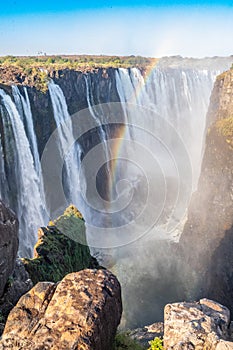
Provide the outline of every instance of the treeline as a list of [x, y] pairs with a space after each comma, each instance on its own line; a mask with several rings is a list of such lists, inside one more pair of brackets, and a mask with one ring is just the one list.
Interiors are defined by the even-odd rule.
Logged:
[[8, 56], [0, 57], [0, 65], [5, 66], [13, 66], [21, 68], [24, 70], [29, 70], [35, 67], [40, 68], [49, 69], [66, 69], [64, 68], [79, 70], [98, 68], [110, 68], [108, 67], [119, 68], [119, 67], [126, 68], [134, 67], [145, 68], [153, 64], [157, 59], [133, 55], [129, 56], [123, 56], [87, 55], [64, 55], [56, 56], [58, 55], [48, 56], [46, 54], [38, 56]]

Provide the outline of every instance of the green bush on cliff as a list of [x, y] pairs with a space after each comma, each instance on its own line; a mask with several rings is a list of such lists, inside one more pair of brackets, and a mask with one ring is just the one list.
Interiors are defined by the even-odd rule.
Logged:
[[129, 333], [125, 332], [121, 333], [118, 333], [115, 338], [114, 344], [112, 350], [163, 350], [163, 341], [161, 338], [157, 337], [153, 340], [149, 342], [150, 347], [148, 348], [141, 345], [135, 340], [130, 337]]
[[48, 227], [39, 229], [39, 238], [35, 248], [35, 258], [31, 259], [23, 259], [24, 264], [34, 284], [40, 281], [45, 281], [58, 282], [66, 275], [71, 272], [76, 272], [86, 268], [98, 267], [97, 262], [91, 256], [89, 248], [86, 243], [85, 223], [79, 211], [74, 206], [70, 206], [64, 213], [63, 215], [53, 222], [50, 222]]
[[125, 333], [119, 333], [116, 335], [114, 343], [113, 348], [112, 350], [147, 350], [139, 344], [129, 336], [127, 332], [123, 332]]
[[233, 114], [232, 116], [218, 120], [215, 125], [216, 128], [218, 133], [223, 136], [225, 137], [226, 142], [232, 146], [233, 144]]
[[216, 123], [217, 130], [224, 136], [229, 137], [233, 136], [233, 115], [227, 118], [224, 118], [220, 120], [219, 119]]

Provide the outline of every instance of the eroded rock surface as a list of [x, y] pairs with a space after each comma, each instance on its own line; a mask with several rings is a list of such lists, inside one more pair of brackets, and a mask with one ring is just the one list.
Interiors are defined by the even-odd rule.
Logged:
[[0, 345], [0, 349], [29, 350], [49, 349], [58, 350], [109, 350], [113, 341], [117, 327], [120, 321], [122, 310], [120, 285], [115, 276], [107, 270], [88, 270], [72, 273], [66, 276], [61, 282], [56, 284], [49, 282], [40, 282], [32, 289], [20, 299], [18, 303], [9, 315]]
[[219, 349], [217, 350], [232, 349], [232, 343], [227, 341], [229, 337], [230, 313], [226, 307], [218, 303], [208, 299], [202, 299], [198, 302], [188, 303], [187, 302], [170, 304], [166, 305], [164, 312], [164, 346], [166, 350], [179, 350], [194, 349], [199, 350], [203, 349], [208, 350]]

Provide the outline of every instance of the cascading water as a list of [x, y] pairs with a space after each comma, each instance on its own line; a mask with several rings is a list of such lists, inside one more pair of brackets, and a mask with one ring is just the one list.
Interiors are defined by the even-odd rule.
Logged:
[[[195, 190], [199, 176], [202, 153], [202, 146], [205, 128], [205, 116], [207, 111], [210, 94], [216, 77], [220, 72], [213, 68], [209, 71], [205, 69], [197, 69], [161, 67], [157, 66], [151, 73], [146, 82], [137, 67], [130, 70], [120, 68], [116, 74], [117, 87], [121, 102], [129, 102], [152, 109], [160, 116], [169, 122], [173, 126], [184, 141], [190, 156], [193, 167], [194, 183], [193, 185]], [[135, 123], [135, 116], [129, 114], [128, 118], [130, 123]]]
[[[4, 155], [2, 145], [2, 141], [0, 136], [0, 198], [5, 200], [5, 203], [9, 205], [9, 190], [7, 181], [6, 177], [6, 173], [4, 161]], [[3, 111], [1, 105], [0, 106], [0, 113], [3, 114]]]
[[[0, 102], [2, 106], [3, 124], [5, 128], [10, 124], [12, 129], [13, 135], [7, 134], [7, 129], [5, 129], [6, 133], [4, 136], [13, 137], [14, 141], [13, 148], [4, 150], [8, 156], [13, 158], [15, 163], [10, 165], [15, 168], [15, 174], [16, 190], [18, 192], [13, 194], [16, 199], [16, 210], [20, 225], [20, 233], [19, 256], [32, 256], [34, 244], [37, 242], [37, 231], [40, 226], [43, 225], [45, 220], [42, 196], [40, 192], [40, 185], [38, 176], [36, 172], [30, 147], [25, 131], [24, 126], [16, 107], [9, 95], [8, 95], [0, 88]], [[15, 154], [11, 155], [12, 149]]]
[[88, 77], [84, 75], [85, 82], [86, 86], [86, 93], [88, 106], [89, 110], [99, 129], [101, 141], [102, 142], [104, 143], [104, 147], [106, 160], [107, 170], [110, 178], [111, 175], [109, 174], [111, 173], [109, 167], [109, 160], [111, 157], [111, 151], [108, 147], [107, 142], [107, 131], [103, 128], [104, 120], [101, 120], [99, 113], [101, 110], [98, 113], [97, 110], [95, 108], [90, 84], [88, 80]]
[[[68, 198], [69, 202], [74, 204], [81, 209], [83, 209], [79, 207], [81, 206], [79, 194], [80, 189], [79, 186], [79, 169], [81, 160], [81, 156], [82, 152], [81, 147], [78, 142], [75, 142], [73, 135], [72, 125], [72, 121], [69, 114], [66, 102], [65, 97], [60, 87], [51, 80], [48, 86], [53, 108], [54, 116], [55, 121], [59, 136], [59, 144], [60, 154], [62, 159], [64, 159], [65, 173], [64, 180]], [[72, 145], [71, 149], [68, 154], [65, 154], [65, 150], [68, 145]]]
[[16, 106], [19, 113], [24, 124], [25, 129], [28, 136], [28, 140], [29, 140], [32, 153], [36, 170], [39, 175], [40, 169], [40, 162], [37, 143], [36, 135], [34, 129], [33, 121], [30, 103], [27, 89], [25, 86], [23, 89], [25, 97], [21, 94], [18, 87], [16, 86], [12, 86], [12, 91]]

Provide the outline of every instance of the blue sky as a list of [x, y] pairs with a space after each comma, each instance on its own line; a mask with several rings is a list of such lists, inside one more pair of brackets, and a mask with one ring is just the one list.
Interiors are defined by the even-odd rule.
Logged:
[[0, 9], [0, 55], [35, 55], [41, 51], [50, 54], [80, 54], [139, 55], [159, 57], [167, 55], [179, 55], [198, 57], [233, 54], [233, 0], [218, 1], [214, 0], [196, 1], [176, 1], [168, 0], [160, 1], [122, 0], [118, 1], [112, 0], [89, 1], [59, 0], [41, 0], [36, 2], [25, 0], [8, 0]]

